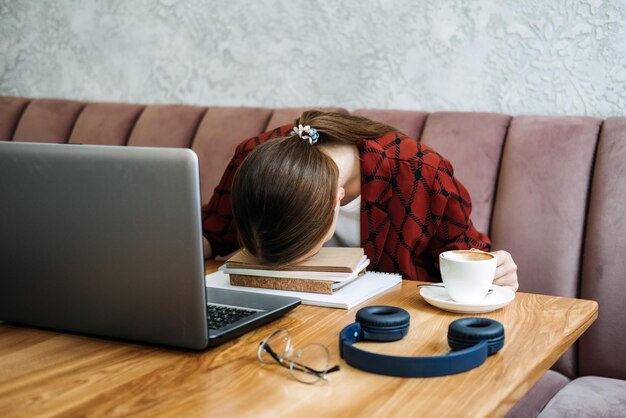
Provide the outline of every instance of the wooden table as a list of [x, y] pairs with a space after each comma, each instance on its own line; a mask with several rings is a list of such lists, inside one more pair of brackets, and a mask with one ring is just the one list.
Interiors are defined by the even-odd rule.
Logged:
[[[479, 368], [462, 374], [436, 378], [395, 378], [371, 374], [352, 368], [340, 360], [338, 352], [338, 333], [344, 326], [354, 321], [354, 315], [358, 307], [349, 311], [308, 306], [301, 306], [276, 321], [216, 348], [202, 352], [193, 352], [0, 324], [0, 417], [70, 416], [214, 416], [218, 417], [263, 416], [392, 416], [475, 417], [504, 415], [577, 338], [590, 326], [597, 317], [598, 305], [592, 301], [519, 293], [513, 303], [500, 310], [482, 315], [502, 322], [507, 330], [505, 347]], [[386, 344], [362, 343], [369, 350], [400, 355], [433, 355], [447, 352], [446, 332], [448, 323], [462, 315], [445, 312], [430, 306], [418, 294], [415, 282], [406, 281], [366, 304], [387, 304], [403, 307], [411, 313], [410, 333], [401, 341]], [[332, 375], [331, 381], [314, 385], [306, 385], [291, 379], [288, 370], [276, 365], [261, 365], [256, 358], [257, 344], [278, 326], [291, 330], [295, 347], [314, 342], [325, 344], [330, 350], [333, 364], [340, 363], [342, 370]], [[206, 271], [213, 271], [217, 265], [209, 262]]]

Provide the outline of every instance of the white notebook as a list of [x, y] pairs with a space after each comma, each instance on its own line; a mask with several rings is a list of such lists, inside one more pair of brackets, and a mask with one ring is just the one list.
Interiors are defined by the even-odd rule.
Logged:
[[396, 285], [401, 283], [401, 276], [397, 274], [371, 272], [367, 272], [364, 276], [345, 286], [332, 294], [325, 294], [302, 292], [257, 288], [238, 286], [232, 286], [229, 280], [229, 276], [221, 271], [206, 275], [206, 286], [210, 287], [228, 289], [258, 293], [264, 293], [288, 296], [301, 298], [303, 304], [345, 309], [350, 309]]

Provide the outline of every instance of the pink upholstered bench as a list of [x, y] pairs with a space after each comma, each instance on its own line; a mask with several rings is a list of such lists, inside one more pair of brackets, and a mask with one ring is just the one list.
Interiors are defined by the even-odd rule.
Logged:
[[[430, 145], [452, 161], [457, 175], [470, 191], [474, 202], [473, 219], [477, 228], [489, 233], [496, 248], [507, 249], [513, 254], [519, 268], [520, 291], [592, 299], [599, 302], [600, 317], [574, 348], [567, 352], [510, 412], [511, 416], [593, 416], [626, 413], [626, 317], [623, 313], [623, 300], [626, 294], [626, 117], [600, 118], [553, 116], [511, 116], [491, 113], [427, 112], [391, 110], [355, 110], [359, 114], [397, 126], [411, 136]], [[197, 153], [201, 167], [202, 199], [206, 202], [239, 141], [294, 119], [303, 109], [234, 108], [179, 105], [151, 105], [100, 103], [0, 96], [0, 140], [145, 146], [190, 147]]]

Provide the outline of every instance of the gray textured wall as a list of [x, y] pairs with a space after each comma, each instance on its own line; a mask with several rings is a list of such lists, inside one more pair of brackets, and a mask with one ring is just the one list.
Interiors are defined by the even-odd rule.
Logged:
[[210, 105], [289, 106], [334, 105], [355, 108], [402, 108], [426, 110], [473, 110], [511, 113], [581, 114], [607, 116], [626, 112], [626, 0], [421, 0], [348, 0], [344, 1], [322, 0], [159, 0], [0, 0], [0, 94], [113, 101], [187, 103]]

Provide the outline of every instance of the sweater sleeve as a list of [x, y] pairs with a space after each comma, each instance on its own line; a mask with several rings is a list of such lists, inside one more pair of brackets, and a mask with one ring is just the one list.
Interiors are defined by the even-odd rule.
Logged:
[[430, 211], [435, 227], [434, 235], [428, 245], [427, 250], [438, 269], [438, 258], [440, 253], [449, 250], [474, 248], [490, 252], [491, 243], [487, 235], [478, 231], [474, 226], [470, 218], [472, 206], [470, 196], [467, 190], [463, 185], [454, 175], [453, 168], [450, 162], [442, 157], [437, 168], [431, 190]]
[[279, 137], [288, 135], [293, 125], [289, 124], [275, 129], [246, 140], [238, 145], [233, 156], [214, 191], [208, 203], [202, 207], [202, 219], [203, 233], [209, 242], [211, 246], [213, 256], [222, 256], [227, 255], [239, 248], [239, 242], [236, 224], [231, 208], [231, 195], [233, 180], [238, 168], [248, 155], [255, 147], [268, 140]]

